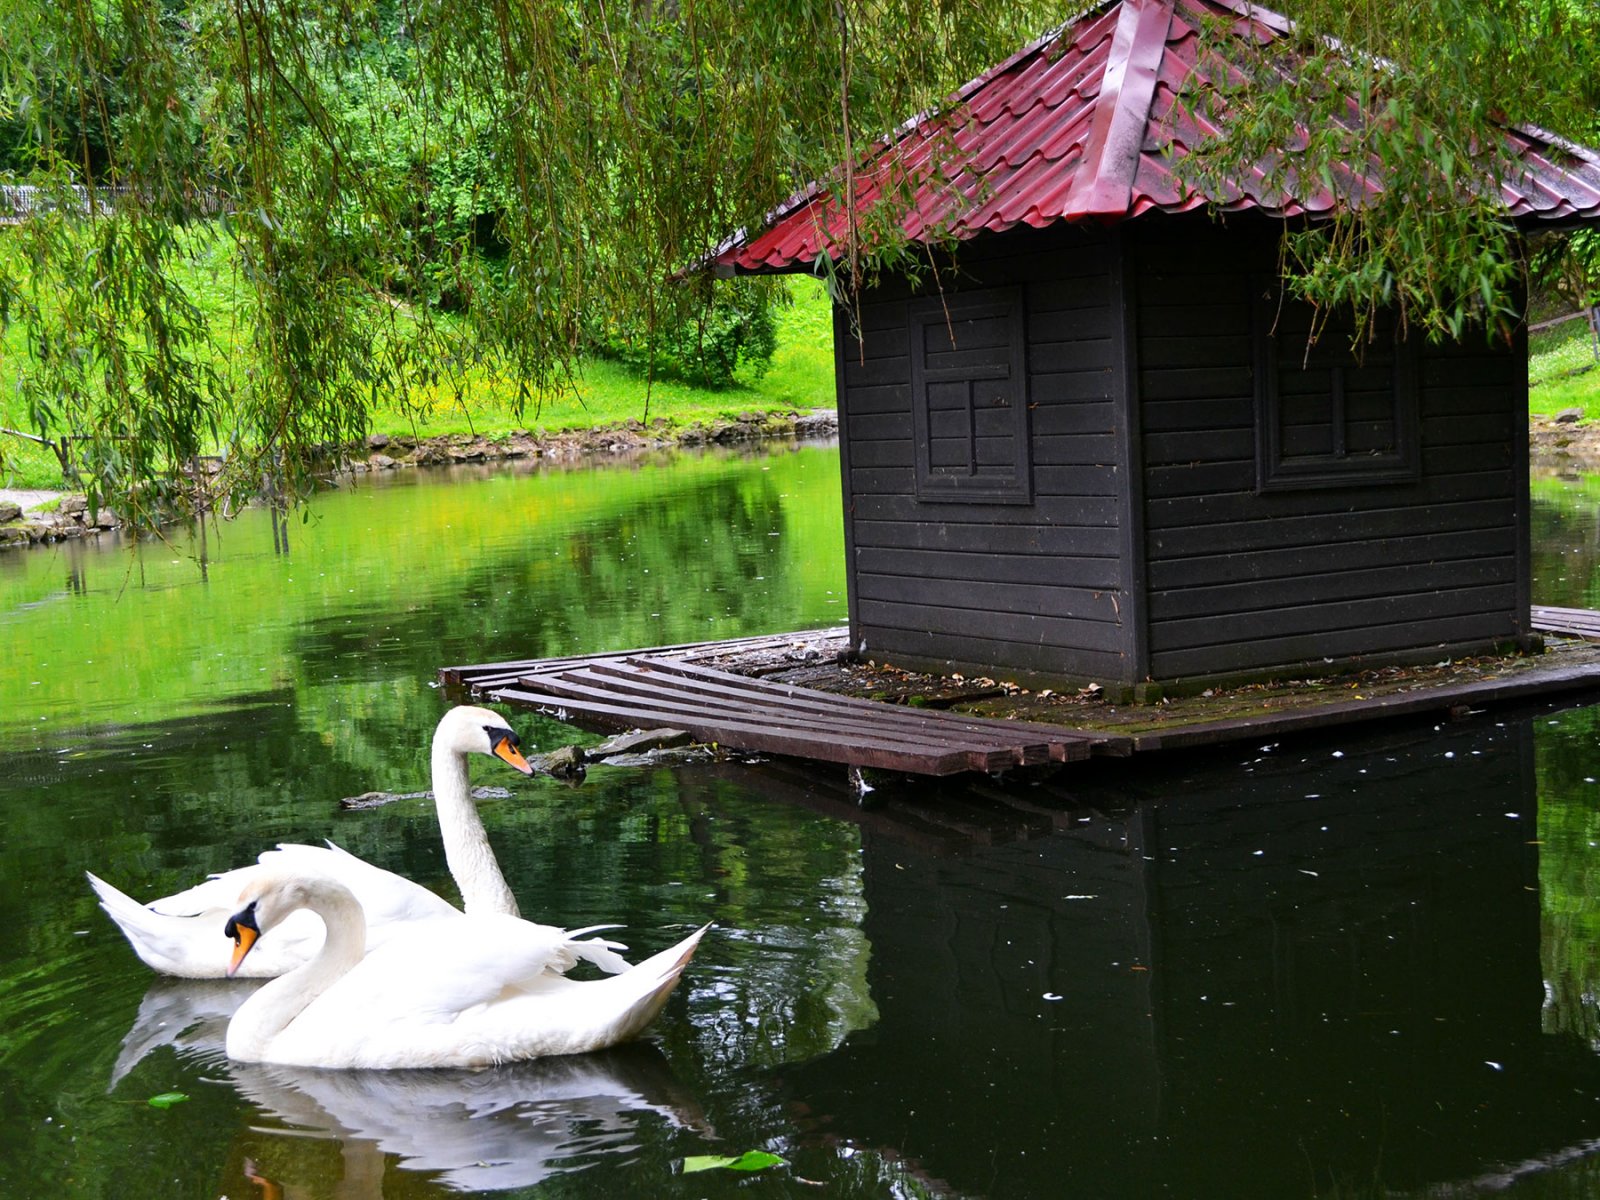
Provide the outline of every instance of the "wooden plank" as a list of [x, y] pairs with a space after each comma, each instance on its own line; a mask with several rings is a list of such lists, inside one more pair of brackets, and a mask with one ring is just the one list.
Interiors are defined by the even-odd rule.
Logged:
[[781, 684], [724, 671], [676, 656], [608, 655], [561, 663], [560, 669], [536, 669], [491, 691], [495, 698], [559, 713], [577, 713], [604, 727], [661, 724], [684, 728], [698, 738], [740, 748], [926, 774], [946, 774], [962, 770], [993, 772], [1012, 767], [1081, 760], [1116, 740], [1078, 730], [900, 707]]
[[856, 551], [899, 550], [1023, 557], [1033, 559], [1109, 558], [1114, 562], [1120, 546], [1116, 527], [1071, 525], [1011, 524], [1002, 526], [959, 520], [931, 519], [920, 522], [858, 520], [855, 524]]
[[1325, 571], [1330, 561], [1351, 572], [1385, 565], [1499, 558], [1515, 554], [1517, 538], [1511, 529], [1502, 527], [1435, 534], [1431, 532], [1402, 536], [1380, 537], [1227, 553], [1153, 559], [1148, 568], [1148, 586], [1155, 592], [1184, 588], [1286, 578]]
[[[792, 695], [803, 693], [808, 697], [824, 698], [831, 704], [848, 707], [881, 719], [884, 709], [920, 720], [943, 724], [958, 722], [964, 729], [987, 730], [994, 734], [1029, 740], [1056, 740], [1092, 743], [1103, 739], [1103, 735], [1069, 727], [1022, 721], [978, 717], [935, 710], [917, 710], [856, 697], [843, 696], [763, 681], [761, 685], [766, 690], [781, 689]], [[671, 659], [658, 661], [652, 657], [651, 663], [660, 670], [712, 683], [751, 682], [747, 678], [696, 664]]]
[[849, 435], [855, 445], [871, 441], [900, 442], [908, 447], [913, 434], [913, 422], [908, 408], [906, 411], [890, 411], [852, 414], [848, 420]]
[[1232, 521], [1177, 526], [1151, 533], [1149, 554], [1152, 562], [1165, 559], [1323, 545], [1365, 538], [1395, 537], [1415, 532], [1420, 525], [1437, 532], [1508, 529], [1514, 518], [1513, 501], [1502, 496], [1493, 499], [1429, 505], [1422, 509], [1402, 507], [1378, 507], [1358, 513], [1312, 513], [1296, 516], [1242, 518]]
[[[1511, 582], [1453, 588], [1446, 592], [1379, 596], [1355, 600], [1344, 599], [1212, 616], [1152, 621], [1151, 650], [1174, 650], [1238, 641], [1260, 642], [1289, 635], [1319, 635], [1386, 625], [1412, 624], [1450, 616], [1508, 615], [1515, 595]], [[1418, 645], [1441, 640], [1427, 635], [1425, 628], [1418, 630]]]
[[1147, 437], [1151, 434], [1239, 429], [1247, 432], [1254, 438], [1254, 411], [1252, 401], [1247, 397], [1222, 399], [1178, 400], [1146, 403], [1141, 410], [1142, 429]]
[[[909, 750], [932, 748], [942, 750], [997, 751], [1015, 755], [1019, 765], [1035, 765], [1049, 761], [1080, 761], [1089, 757], [1103, 738], [1091, 732], [1025, 722], [989, 720], [935, 710], [919, 710], [821, 693], [809, 693], [817, 699], [797, 698], [766, 711], [788, 728], [801, 721], [820, 736], [828, 736], [833, 731]], [[717, 704], [714, 680], [682, 680], [698, 703]], [[729, 698], [721, 698], [720, 705], [727, 708]]]
[[961, 631], [936, 633], [924, 628], [864, 621], [862, 627], [867, 639], [867, 655], [877, 660], [901, 666], [925, 665], [931, 671], [958, 669], [980, 670], [994, 678], [1005, 679], [1010, 673], [1135, 682], [1125, 676], [1127, 663], [1120, 645], [1108, 650], [1041, 643], [1037, 637], [1025, 639], [973, 635], [970, 619]]
[[1240, 641], [1179, 648], [1152, 654], [1153, 669], [1163, 678], [1181, 678], [1281, 666], [1298, 662], [1319, 663], [1328, 658], [1437, 648], [1441, 657], [1449, 657], [1452, 647], [1472, 647], [1482, 651], [1495, 641], [1516, 635], [1512, 614], [1491, 612], [1401, 622], [1394, 625], [1328, 631], [1320, 630], [1282, 637], [1251, 639], [1247, 630]]
[[1174, 528], [1315, 516], [1361, 520], [1374, 511], [1401, 509], [1411, 511], [1412, 528], [1422, 518], [1420, 508], [1449, 503], [1507, 499], [1508, 477], [1503, 469], [1456, 475], [1428, 481], [1420, 493], [1416, 484], [1382, 485], [1363, 490], [1363, 511], [1351, 513], [1349, 495], [1343, 488], [1258, 495], [1251, 491], [1196, 498], [1153, 500], [1148, 505], [1150, 528]]
[[1147, 466], [1201, 462], [1216, 462], [1247, 461], [1253, 469], [1256, 451], [1255, 431], [1251, 429], [1193, 429], [1179, 432], [1155, 433], [1146, 428], [1143, 437]]
[[1218, 333], [1198, 334], [1186, 330], [1165, 334], [1147, 334], [1139, 339], [1140, 367], [1146, 370], [1162, 370], [1176, 368], [1226, 366], [1251, 363], [1252, 359], [1251, 340], [1248, 327]]
[[[780, 648], [799, 642], [843, 650], [848, 641], [848, 628], [841, 625], [784, 633], [681, 643], [652, 648], [648, 653], [690, 656], [750, 652]], [[504, 676], [507, 683], [532, 669], [558, 669], [566, 665], [586, 664], [605, 659], [623, 657], [641, 652], [636, 650], [621, 650], [552, 658], [512, 660], [495, 663], [440, 668], [441, 681], [450, 684], [466, 684]]]
[[1248, 364], [1233, 366], [1139, 371], [1141, 394], [1146, 401], [1169, 401], [1203, 399], [1249, 398], [1253, 396], [1253, 374]]
[[858, 386], [880, 386], [907, 383], [910, 378], [910, 360], [908, 356], [877, 358], [868, 357], [864, 363], [853, 354], [845, 361], [845, 375], [847, 387], [852, 391]]
[[1600, 640], [1600, 613], [1593, 610], [1534, 605], [1530, 611], [1532, 628], [1538, 631], [1569, 635], [1588, 640]]
[[972, 752], [906, 753], [861, 740], [810, 737], [782, 727], [722, 719], [668, 707], [615, 704], [543, 694], [509, 686], [492, 693], [495, 700], [523, 705], [553, 715], [579, 713], [592, 718], [604, 728], [625, 729], [642, 723], [685, 729], [700, 741], [821, 760], [925, 775], [948, 775], [970, 770], [992, 772], [1016, 765], [1014, 756], [1004, 752], [976, 756]]
[[[863, 594], [858, 605], [858, 617], [865, 629], [882, 626], [969, 637], [979, 628], [984, 635], [979, 644], [1004, 641], [1033, 646], [1035, 662], [1043, 649], [1069, 652], [1078, 649], [1115, 653], [1122, 645], [1123, 632], [1120, 626], [1110, 621], [1005, 613], [929, 604], [905, 604], [875, 600]], [[984, 654], [970, 661], [989, 661]]]
[[858, 568], [863, 578], [870, 575], [893, 575], [961, 582], [1040, 585], [1061, 583], [1084, 589], [1115, 589], [1119, 584], [1119, 563], [1117, 558], [1085, 555], [1044, 557], [1037, 553], [1020, 554], [884, 548], [858, 548]]
[[[1108, 497], [1039, 497], [1032, 506], [968, 505], [952, 503], [939, 505], [938, 519], [949, 522], [986, 523], [993, 525], [1005, 518], [1010, 518], [1020, 525], [1050, 524], [1092, 527], [1115, 527], [1119, 516], [1116, 500]], [[928, 520], [928, 505], [920, 503], [909, 491], [899, 492], [889, 489], [873, 492], [854, 486], [855, 520], [902, 521], [916, 524]]]
[[[1141, 325], [1147, 329], [1162, 329], [1170, 335], [1213, 336], [1224, 338], [1234, 336], [1248, 336], [1251, 326], [1251, 307], [1243, 298], [1223, 297], [1220, 301], [1197, 305], [1190, 301], [1179, 303], [1161, 303], [1161, 292], [1151, 293], [1141, 278], [1141, 293], [1149, 297], [1140, 305]], [[1141, 351], [1146, 339], [1140, 338]]]
[[846, 396], [841, 397], [841, 415], [848, 427], [853, 430], [852, 422], [856, 416], [864, 414], [902, 414], [909, 419], [911, 408], [909, 380], [886, 384], [851, 388]]
[[1077, 364], [1069, 364], [1064, 370], [1043, 372], [1034, 367], [1030, 370], [1029, 387], [1031, 402], [1040, 407], [1059, 403], [1092, 405], [1097, 404], [1110, 405], [1115, 383], [1112, 371], [1108, 368], [1089, 370], [1072, 369]]
[[[801, 728], [807, 736], [876, 744], [912, 752], [1015, 753], [1017, 763], [1042, 763], [1050, 759], [1042, 739], [1031, 744], [1014, 729], [1006, 730], [1010, 742], [997, 748], [997, 735], [986, 736], [955, 723], [899, 720], [897, 706], [883, 705], [868, 713], [833, 702], [842, 699], [823, 693], [809, 693], [821, 700], [808, 701], [805, 696], [752, 695], [752, 688], [727, 688], [705, 683], [697, 687], [652, 680], [634, 664], [607, 664], [605, 669], [538, 673], [527, 676], [519, 686], [575, 700], [634, 705], [654, 711], [665, 709], [690, 714], [689, 719], [722, 719], [793, 731]], [[758, 682], [733, 676], [745, 685]]]
[[1118, 426], [1118, 416], [1113, 405], [1100, 399], [1075, 401], [1062, 396], [1050, 396], [1047, 404], [1036, 387], [1032, 393], [1035, 404], [1032, 413], [1032, 432], [1035, 439], [1045, 439], [1049, 437], [1115, 434]]
[[1111, 337], [1093, 338], [1081, 337], [1030, 344], [1028, 350], [1028, 362], [1030, 371], [1046, 374], [1055, 372], [1098, 373], [1105, 377], [1105, 387], [1109, 389], [1113, 384], [1111, 369], [1114, 358], [1114, 346]]
[[1073, 621], [1118, 622], [1119, 612], [1117, 603], [1108, 591], [1066, 585], [1066, 580], [1055, 577], [1052, 563], [1039, 562], [1031, 582], [1020, 583], [870, 574], [861, 569], [858, 590], [861, 599], [895, 604], [965, 609], [1016, 617], [1037, 616]]
[[1290, 713], [1280, 712], [1261, 717], [1249, 717], [1129, 735], [1137, 751], [1201, 747], [1249, 738], [1348, 725], [1356, 722], [1441, 711], [1510, 700], [1536, 695], [1600, 689], [1600, 663], [1573, 667], [1530, 670], [1505, 679], [1488, 680], [1420, 692], [1412, 692], [1318, 705], [1314, 708]]
[[1149, 597], [1152, 622], [1198, 617], [1237, 615], [1255, 610], [1338, 602], [1391, 598], [1398, 604], [1408, 595], [1456, 590], [1466, 587], [1511, 583], [1515, 576], [1514, 550], [1509, 546], [1502, 557], [1462, 559], [1433, 562], [1405, 562], [1396, 555], [1391, 565], [1329, 571], [1330, 566], [1346, 567], [1344, 560], [1327, 553], [1313, 572], [1274, 579], [1257, 579], [1203, 586], [1184, 582], [1169, 589], [1153, 590]]

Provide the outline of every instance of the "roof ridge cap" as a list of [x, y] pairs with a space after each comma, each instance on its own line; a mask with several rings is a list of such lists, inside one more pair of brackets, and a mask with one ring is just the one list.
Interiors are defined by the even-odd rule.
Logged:
[[1063, 218], [1070, 220], [1086, 216], [1121, 217], [1127, 215], [1139, 153], [1149, 119], [1156, 81], [1176, 8], [1174, 0], [1120, 0], [1121, 9], [1105, 69], [1095, 112], [1084, 146], [1083, 156], [1064, 207]]

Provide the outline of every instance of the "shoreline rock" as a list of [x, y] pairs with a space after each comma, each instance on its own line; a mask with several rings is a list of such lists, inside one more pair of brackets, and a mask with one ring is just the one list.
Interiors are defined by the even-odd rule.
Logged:
[[[555, 462], [629, 455], [651, 450], [743, 444], [781, 438], [822, 438], [837, 434], [837, 415], [831, 408], [807, 411], [748, 412], [731, 419], [672, 427], [664, 417], [646, 423], [636, 420], [585, 429], [554, 432], [520, 429], [493, 435], [442, 435], [428, 438], [380, 433], [370, 434], [362, 447], [353, 447], [343, 470], [359, 474], [425, 466], [441, 466], [527, 459], [545, 459]], [[91, 522], [84, 497], [64, 492], [0, 489], [0, 549], [54, 544], [121, 527], [114, 513], [104, 509]], [[54, 503], [52, 512], [42, 507]]]
[[[837, 435], [837, 414], [831, 409], [802, 412], [755, 412], [711, 424], [696, 422], [673, 430], [663, 417], [646, 424], [635, 420], [590, 429], [556, 432], [517, 430], [497, 435], [444, 435], [422, 439], [404, 435], [373, 433], [351, 457], [346, 469], [356, 473], [382, 472], [413, 467], [542, 458], [557, 462], [572, 462], [586, 457], [624, 456], [650, 450], [741, 444], [783, 437], [818, 438]], [[91, 523], [83, 496], [42, 490], [0, 489], [0, 549], [52, 544], [119, 528], [115, 514], [105, 510]], [[1528, 448], [1531, 468], [1567, 477], [1600, 472], [1600, 422], [1584, 424], [1578, 412], [1530, 417]], [[56, 503], [55, 511], [41, 511], [41, 505]]]
[[1567, 477], [1600, 472], [1600, 423], [1582, 424], [1582, 414], [1576, 409], [1552, 416], [1532, 416], [1529, 425], [1530, 467]]

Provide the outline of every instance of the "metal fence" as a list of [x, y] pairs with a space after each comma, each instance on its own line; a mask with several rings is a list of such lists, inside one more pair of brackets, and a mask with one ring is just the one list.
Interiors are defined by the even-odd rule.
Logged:
[[[47, 212], [65, 212], [76, 216], [107, 215], [134, 192], [129, 187], [101, 187], [93, 188], [77, 185], [62, 189], [30, 185], [0, 184], [0, 224], [17, 224]], [[214, 191], [204, 191], [191, 196], [188, 206], [191, 215], [210, 216], [220, 213], [225, 208], [221, 194]]]

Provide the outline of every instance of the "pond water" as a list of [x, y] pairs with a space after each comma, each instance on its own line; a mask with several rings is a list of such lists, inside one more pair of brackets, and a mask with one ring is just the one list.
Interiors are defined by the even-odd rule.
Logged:
[[[11, 1196], [309, 1197], [830, 1195], [915, 1197], [1595, 1195], [1600, 1186], [1600, 722], [1596, 709], [1543, 707], [1075, 772], [1033, 786], [914, 783], [867, 811], [851, 804], [837, 769], [790, 764], [594, 769], [580, 788], [479, 764], [474, 778], [512, 793], [482, 806], [491, 838], [525, 912], [568, 925], [620, 920], [635, 951], [656, 951], [707, 919], [717, 925], [646, 1040], [609, 1053], [474, 1073], [329, 1073], [231, 1065], [218, 1049], [227, 1014], [248, 986], [160, 981], [136, 959], [84, 886], [86, 868], [142, 898], [166, 893], [282, 841], [324, 838], [453, 895], [430, 806], [423, 799], [343, 812], [341, 796], [426, 788], [428, 738], [446, 702], [432, 684], [438, 666], [815, 627], [844, 616], [837, 450], [818, 444], [587, 469], [417, 472], [324, 495], [283, 529], [254, 511], [205, 541], [65, 547], [0, 557], [0, 1194]], [[1600, 606], [1600, 508], [1585, 482], [1536, 484], [1537, 599]], [[789, 1161], [761, 1177], [680, 1173], [684, 1156], [762, 1149]], [[587, 736], [521, 712], [510, 716], [545, 750]]]

